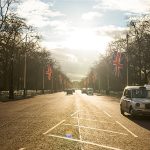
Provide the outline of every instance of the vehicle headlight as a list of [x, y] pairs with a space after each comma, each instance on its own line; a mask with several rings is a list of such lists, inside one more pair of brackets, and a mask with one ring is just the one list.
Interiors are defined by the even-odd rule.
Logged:
[[136, 103], [135, 105], [136, 107], [140, 107], [140, 103]]

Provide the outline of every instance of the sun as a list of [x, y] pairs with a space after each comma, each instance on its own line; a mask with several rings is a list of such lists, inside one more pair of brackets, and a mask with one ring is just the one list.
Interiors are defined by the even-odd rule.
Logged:
[[85, 51], [99, 51], [104, 52], [110, 40], [110, 38], [106, 36], [102, 36], [97, 34], [93, 30], [87, 29], [78, 29], [80, 30], [76, 30], [72, 32], [71, 32], [66, 41], [65, 44], [68, 48], [73, 49]]

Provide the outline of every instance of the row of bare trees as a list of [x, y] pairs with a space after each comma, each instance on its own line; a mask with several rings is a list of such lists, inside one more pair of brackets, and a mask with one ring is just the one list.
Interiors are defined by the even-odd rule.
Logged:
[[[68, 77], [62, 72], [55, 59], [51, 56], [51, 52], [40, 46], [40, 37], [34, 28], [26, 24], [26, 20], [17, 16], [13, 11], [14, 7], [13, 4], [18, 5], [14, 0], [0, 0], [0, 91], [9, 91], [9, 98], [12, 99], [14, 98], [14, 90], [23, 90], [24, 88], [32, 90], [46, 89], [56, 91], [61, 90], [69, 85], [70, 82]], [[46, 69], [48, 64], [51, 64], [52, 70], [52, 77], [50, 81], [46, 78]], [[43, 86], [44, 83], [44, 88]]]
[[[110, 43], [108, 47], [105, 55], [101, 55], [98, 62], [91, 69], [89, 73], [86, 78], [84, 78], [81, 82], [81, 86], [84, 87], [92, 87], [96, 90], [105, 90], [107, 91], [112, 90], [116, 91], [117, 90], [121, 90], [127, 85], [141, 85], [148, 84], [150, 80], [150, 26], [150, 19], [149, 15], [144, 15], [146, 16], [143, 16], [133, 20], [131, 19], [128, 24], [128, 30], [126, 30], [123, 34], [122, 32], [122, 36]], [[123, 68], [119, 70], [121, 71], [119, 77], [115, 76], [114, 71], [113, 58], [113, 54], [117, 51], [121, 52], [121, 53], [124, 58], [123, 66]]]

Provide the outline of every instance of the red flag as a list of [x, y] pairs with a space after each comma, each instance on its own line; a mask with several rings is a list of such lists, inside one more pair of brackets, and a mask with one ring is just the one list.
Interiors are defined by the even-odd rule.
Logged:
[[117, 52], [115, 58], [114, 56], [113, 64], [115, 67], [115, 74], [118, 78], [120, 75], [120, 71], [123, 67], [123, 64], [121, 64], [121, 53], [119, 52]]
[[48, 77], [48, 80], [51, 80], [52, 74], [52, 69], [50, 64], [49, 63], [46, 73]]

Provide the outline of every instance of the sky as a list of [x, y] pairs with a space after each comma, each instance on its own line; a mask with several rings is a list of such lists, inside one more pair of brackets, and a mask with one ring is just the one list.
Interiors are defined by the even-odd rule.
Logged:
[[127, 30], [127, 23], [129, 18], [134, 16], [138, 16], [144, 14], [149, 13], [150, 7], [150, 0], [23, 0], [20, 4], [17, 9], [17, 13], [22, 17], [27, 19], [27, 24], [36, 27], [41, 36], [42, 34], [41, 45], [51, 51], [53, 57], [58, 61], [61, 68], [66, 75], [73, 81], [78, 81], [85, 77], [88, 73], [90, 69], [93, 65], [99, 58], [101, 54], [105, 54], [108, 44]]

